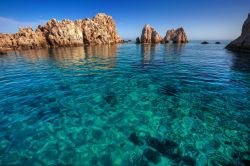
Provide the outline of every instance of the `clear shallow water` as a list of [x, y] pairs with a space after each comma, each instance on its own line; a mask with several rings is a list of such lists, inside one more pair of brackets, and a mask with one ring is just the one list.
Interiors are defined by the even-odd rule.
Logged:
[[14, 52], [0, 58], [0, 165], [92, 165], [119, 166], [136, 165], [140, 166], [153, 165], [240, 165], [249, 162], [250, 156], [249, 150], [250, 114], [250, 56], [243, 54], [234, 54], [224, 49], [226, 41], [219, 45], [201, 45], [198, 41], [183, 45], [142, 45], [128, 44], [109, 46], [104, 46], [49, 49]]

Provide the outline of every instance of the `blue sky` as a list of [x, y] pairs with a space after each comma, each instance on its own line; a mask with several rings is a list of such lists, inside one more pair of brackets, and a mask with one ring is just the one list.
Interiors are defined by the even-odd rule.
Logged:
[[97, 13], [101, 12], [112, 16], [116, 22], [119, 35], [123, 38], [128, 39], [134, 39], [135, 37], [140, 35], [142, 28], [145, 24], [151, 24], [163, 37], [167, 30], [183, 26], [188, 35], [189, 39], [199, 39], [203, 40], [214, 39], [235, 39], [240, 33], [242, 25], [247, 16], [250, 11], [250, 0], [167, 0], [99, 0], [76, 0], [60, 1], [44, 0], [40, 1], [32, 0], [8, 0], [0, 2], [0, 33], [13, 33], [17, 31], [20, 26], [30, 26], [35, 27], [39, 24], [43, 24], [48, 20], [52, 18], [60, 19], [69, 19], [73, 20], [87, 17], [91, 18]]

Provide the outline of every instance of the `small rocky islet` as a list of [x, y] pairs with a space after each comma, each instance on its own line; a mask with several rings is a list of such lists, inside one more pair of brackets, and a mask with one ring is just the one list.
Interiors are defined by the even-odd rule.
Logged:
[[116, 30], [116, 25], [112, 17], [107, 15], [103, 13], [100, 13], [91, 19], [82, 19], [74, 21], [68, 20], [57, 21], [56, 19], [52, 19], [47, 22], [44, 26], [40, 25], [38, 27], [35, 31], [31, 28], [20, 28], [18, 32], [14, 34], [0, 34], [0, 50], [4, 51], [13, 50], [35, 49], [46, 48], [62, 47], [77, 46], [81, 46], [85, 44], [112, 44], [121, 43], [122, 41], [118, 34]]
[[148, 44], [149, 43], [153, 44], [162, 43], [168, 43], [171, 41], [174, 43], [188, 43], [188, 39], [183, 27], [181, 27], [175, 30], [176, 29], [167, 30], [165, 37], [163, 39], [161, 36], [154, 28], [147, 24], [148, 25], [145, 25], [142, 31], [141, 37], [139, 38], [138, 36], [136, 39], [136, 43]]

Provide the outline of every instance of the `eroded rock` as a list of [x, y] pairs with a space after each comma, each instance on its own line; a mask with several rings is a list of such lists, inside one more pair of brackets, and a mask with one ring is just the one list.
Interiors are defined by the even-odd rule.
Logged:
[[141, 43], [160, 43], [162, 42], [162, 38], [158, 32], [154, 30], [154, 28], [149, 25], [145, 25], [142, 31], [141, 37], [140, 40]]
[[232, 51], [248, 52], [249, 54], [250, 50], [250, 14], [249, 12], [248, 17], [245, 21], [243, 25], [241, 35], [236, 39], [226, 46], [226, 48]]
[[187, 35], [186, 34], [184, 30], [184, 28], [180, 27], [182, 28], [175, 29], [177, 30], [172, 29], [167, 31], [166, 34], [165, 38], [164, 36], [164, 42], [166, 43], [170, 43], [168, 42], [173, 41], [173, 43], [187, 43], [188, 41]]
[[69, 46], [81, 46], [84, 44], [113, 44], [122, 42], [116, 30], [116, 25], [112, 17], [102, 13], [96, 15], [93, 19], [88, 19], [78, 20], [74, 21], [68, 20], [57, 21], [56, 19], [52, 19], [43, 26], [39, 25], [35, 31], [31, 28], [20, 28], [16, 34], [0, 34], [0, 51], [3, 50], [32, 49], [37, 48], [58, 47]]

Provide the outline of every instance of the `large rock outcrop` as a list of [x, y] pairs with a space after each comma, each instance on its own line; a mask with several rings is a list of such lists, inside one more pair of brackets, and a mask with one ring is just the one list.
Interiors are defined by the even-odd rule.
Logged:
[[173, 29], [167, 31], [166, 34], [166, 36], [164, 38], [164, 43], [170, 43], [168, 42], [173, 41], [173, 43], [187, 43], [188, 41], [187, 35], [186, 34], [183, 28], [182, 27], [175, 30]]
[[75, 24], [75, 22], [68, 20], [63, 20], [60, 22], [56, 21], [56, 19], [52, 19], [46, 23], [45, 26], [39, 26], [38, 29], [43, 32], [45, 36], [49, 46], [53, 47], [70, 46], [78, 46], [83, 45], [83, 35], [81, 26]]
[[140, 40], [141, 43], [160, 43], [162, 42], [162, 38], [158, 32], [153, 29], [155, 28], [153, 28], [149, 25], [145, 25], [142, 31], [141, 37]]
[[0, 34], [0, 50], [32, 49], [37, 48], [57, 47], [70, 46], [80, 46], [86, 44], [113, 44], [122, 42], [116, 30], [116, 25], [112, 17], [102, 13], [96, 15], [93, 19], [86, 19], [73, 21], [67, 20], [57, 21], [54, 19], [52, 19], [43, 26], [39, 25], [35, 31], [31, 28], [20, 28], [16, 34]]
[[121, 42], [121, 38], [118, 35], [116, 31], [116, 25], [111, 16], [108, 16], [102, 13], [99, 14], [98, 14], [91, 20], [92, 19], [87, 19], [83, 20], [82, 24], [83, 32], [84, 43], [89, 44], [103, 44], [101, 43], [110, 44], [117, 43]]
[[248, 52], [249, 54], [250, 50], [250, 14], [249, 12], [248, 17], [245, 21], [243, 25], [241, 34], [238, 38], [233, 41], [228, 45], [227, 44], [226, 48], [233, 51]]

